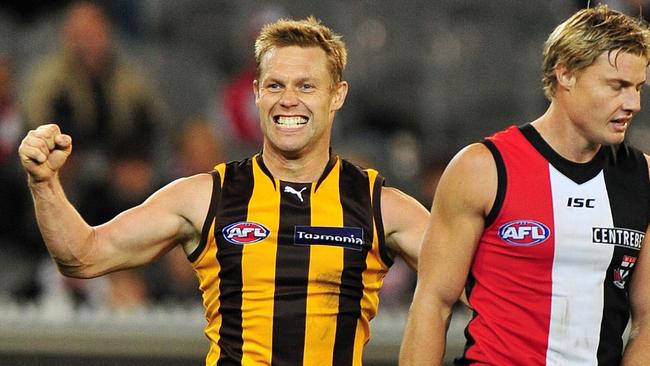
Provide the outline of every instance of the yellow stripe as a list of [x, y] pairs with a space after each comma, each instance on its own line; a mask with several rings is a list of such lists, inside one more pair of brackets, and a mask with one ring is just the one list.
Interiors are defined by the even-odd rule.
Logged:
[[[220, 351], [217, 343], [219, 340], [219, 331], [222, 321], [221, 315], [217, 311], [220, 305], [219, 299], [220, 293], [219, 291], [220, 281], [218, 274], [220, 270], [220, 266], [216, 259], [216, 244], [214, 232], [215, 224], [214, 219], [210, 228], [205, 250], [193, 264], [195, 270], [199, 281], [200, 290], [202, 291], [203, 303], [206, 310], [205, 316], [208, 323], [204, 331], [207, 337], [210, 341], [210, 348], [206, 358], [206, 364], [215, 364], [220, 356]], [[214, 167], [220, 173], [221, 181], [221, 186], [223, 186], [223, 178], [225, 174], [225, 164], [220, 164]]]
[[216, 310], [220, 307], [219, 296], [219, 289], [220, 281], [218, 275], [220, 267], [216, 259], [216, 245], [213, 234], [214, 228], [214, 221], [210, 229], [209, 241], [206, 244], [206, 249], [201, 256], [194, 263], [195, 270], [199, 279], [200, 288], [203, 295], [203, 301], [206, 312], [205, 316], [208, 321], [208, 324], [205, 329], [205, 333], [211, 343], [209, 352], [206, 358], [206, 362], [210, 361], [210, 364], [214, 364], [219, 357], [220, 353], [217, 343], [219, 339], [219, 331], [221, 324], [221, 317]]
[[[243, 349], [244, 358], [242, 364], [270, 364], [271, 360], [274, 300], [274, 286], [277, 237], [279, 226], [279, 216], [280, 194], [274, 187], [273, 182], [262, 172], [257, 163], [256, 159], [252, 159], [255, 184], [248, 210], [248, 221], [262, 223], [270, 230], [270, 236], [260, 242], [246, 245], [243, 249], [242, 264], [243, 287], [242, 302], [242, 335], [244, 340]], [[280, 186], [278, 181], [275, 186]]]
[[[339, 304], [340, 284], [343, 265], [343, 255], [344, 249], [340, 247], [312, 245], [310, 257], [309, 283], [307, 301], [307, 310], [304, 352], [304, 365], [331, 365], [336, 332], [336, 320]], [[343, 226], [343, 211], [340, 202], [339, 181], [340, 161], [338, 161], [330, 174], [315, 193], [312, 185], [311, 208], [311, 226], [332, 226], [339, 227]]]
[[[362, 351], [364, 345], [369, 341], [370, 335], [370, 329], [369, 322], [376, 315], [379, 304], [379, 290], [382, 285], [383, 281], [388, 269], [381, 259], [377, 229], [376, 224], [373, 219], [373, 237], [372, 250], [368, 255], [366, 259], [366, 269], [362, 276], [364, 287], [363, 297], [361, 301], [361, 316], [357, 324], [357, 330], [355, 339], [355, 360], [359, 359], [356, 355]], [[377, 171], [368, 169], [371, 198], [374, 187]]]

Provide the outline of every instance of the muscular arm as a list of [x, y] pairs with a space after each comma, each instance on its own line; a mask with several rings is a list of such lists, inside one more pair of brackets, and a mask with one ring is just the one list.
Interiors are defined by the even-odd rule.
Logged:
[[402, 258], [414, 271], [417, 267], [418, 257], [423, 235], [427, 220], [429, 215], [427, 211], [418, 201], [395, 188], [383, 187], [381, 195], [381, 205], [382, 217], [386, 238], [386, 244], [392, 252], [402, 257]]
[[426, 230], [421, 252], [418, 270], [418, 282], [406, 326], [400, 354], [400, 365], [442, 365], [446, 343], [446, 334], [451, 315], [452, 307], [458, 299], [463, 289], [473, 256], [484, 227], [484, 218], [492, 205], [497, 189], [497, 176], [494, 161], [486, 147], [480, 144], [474, 144], [461, 151], [450, 163], [441, 178], [434, 199], [429, 224]]
[[189, 246], [197, 243], [202, 221], [206, 214], [212, 185], [211, 177], [205, 174], [179, 180], [168, 185], [157, 192], [140, 205], [124, 212], [105, 224], [94, 227], [88, 225], [66, 197], [58, 177], [58, 171], [71, 149], [71, 138], [61, 134], [56, 126], [48, 125], [31, 132], [23, 141], [19, 150], [21, 161], [27, 172], [39, 228], [49, 251], [62, 273], [68, 276], [85, 278], [98, 276], [110, 272], [142, 265], [151, 261], [178, 244]]
[[[648, 280], [650, 277], [650, 225], [646, 231], [644, 241], [631, 284], [630, 291], [630, 300], [632, 316], [632, 327], [629, 340], [624, 355], [622, 366], [637, 366], [646, 365], [650, 357], [650, 287]], [[650, 159], [647, 155], [646, 157], [650, 167]]]

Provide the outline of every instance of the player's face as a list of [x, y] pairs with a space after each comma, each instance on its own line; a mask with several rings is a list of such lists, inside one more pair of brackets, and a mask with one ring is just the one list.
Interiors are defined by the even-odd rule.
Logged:
[[640, 109], [640, 91], [646, 80], [647, 59], [645, 57], [623, 52], [614, 52], [609, 54], [606, 52], [597, 58], [594, 64], [575, 74], [573, 87], [570, 91], [569, 106], [569, 116], [588, 144], [597, 145], [609, 145], [621, 143], [624, 138], [627, 128], [633, 117]]
[[259, 79], [255, 81], [254, 88], [257, 105], [259, 109], [261, 126], [264, 137], [264, 150], [270, 149], [292, 158], [301, 157], [312, 151], [328, 151], [333, 120], [335, 113], [343, 104], [347, 91], [347, 82], [341, 82], [334, 87], [328, 65], [326, 53], [319, 47], [302, 48], [294, 46], [271, 49], [261, 60]]

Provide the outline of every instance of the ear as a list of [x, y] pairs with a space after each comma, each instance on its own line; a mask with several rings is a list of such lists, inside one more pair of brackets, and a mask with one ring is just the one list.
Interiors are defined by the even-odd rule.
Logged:
[[255, 98], [255, 104], [257, 105], [259, 102], [259, 91], [258, 87], [259, 85], [258, 80], [254, 80], [253, 83], [253, 90]]
[[576, 73], [570, 70], [563, 64], [556, 66], [554, 71], [557, 82], [557, 89], [563, 89], [569, 91], [572, 89], [575, 84], [576, 80]]
[[334, 111], [338, 111], [343, 105], [345, 101], [348, 91], [348, 85], [347, 81], [340, 81], [333, 92], [332, 104], [331, 109]]

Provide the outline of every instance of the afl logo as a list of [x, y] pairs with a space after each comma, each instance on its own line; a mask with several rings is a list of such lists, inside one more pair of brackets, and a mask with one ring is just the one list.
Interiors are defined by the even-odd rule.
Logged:
[[268, 237], [270, 232], [267, 228], [260, 224], [253, 222], [237, 222], [224, 227], [222, 230], [223, 237], [230, 243], [240, 245], [249, 244], [261, 241]]
[[516, 221], [511, 221], [499, 227], [498, 234], [503, 240], [512, 245], [517, 246], [533, 246], [541, 243], [547, 240], [550, 235], [550, 229], [545, 225], [539, 222], [531, 220], [514, 220]]

